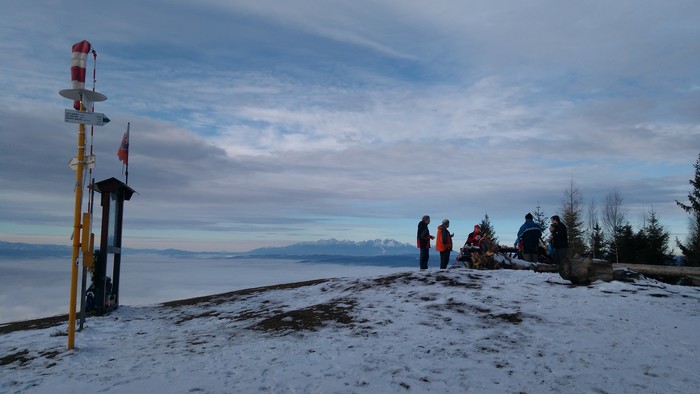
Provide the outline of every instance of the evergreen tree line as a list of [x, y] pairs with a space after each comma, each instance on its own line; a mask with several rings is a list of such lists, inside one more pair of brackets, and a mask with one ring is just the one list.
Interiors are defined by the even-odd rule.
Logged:
[[[607, 260], [614, 263], [665, 265], [676, 265], [676, 258], [671, 254], [670, 234], [660, 222], [653, 207], [645, 213], [642, 226], [636, 232], [626, 217], [626, 211], [623, 205], [623, 197], [617, 189], [610, 192], [599, 210], [596, 204], [593, 200], [586, 207], [582, 192], [577, 188], [572, 180], [564, 195], [558, 215], [568, 228], [569, 252], [571, 256], [578, 255]], [[689, 222], [689, 233], [685, 242], [676, 238], [675, 243], [681, 252], [680, 264], [688, 266], [700, 266], [700, 153], [695, 164], [695, 177], [688, 182], [693, 186], [688, 196], [688, 203], [676, 201], [677, 205], [690, 215]], [[545, 239], [549, 233], [550, 220], [538, 203], [533, 214], [534, 221], [540, 225]], [[480, 224], [482, 234], [490, 237], [493, 245], [499, 243], [487, 213]]]

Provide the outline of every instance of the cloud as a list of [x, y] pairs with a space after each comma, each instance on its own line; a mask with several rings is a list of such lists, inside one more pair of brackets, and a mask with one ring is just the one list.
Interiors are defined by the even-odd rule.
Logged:
[[[128, 121], [132, 123], [129, 182], [139, 193], [128, 205], [128, 224], [142, 241], [168, 233], [170, 238], [250, 240], [264, 233], [270, 245], [316, 237], [360, 240], [391, 235], [411, 243], [416, 219], [427, 212], [467, 228], [487, 214], [507, 233], [539, 202], [549, 213], [559, 209], [562, 192], [574, 180], [587, 199], [602, 201], [608, 191], [618, 187], [636, 213], [657, 207], [661, 222], [673, 223], [675, 234], [685, 231], [684, 213], [672, 206], [686, 195], [700, 135], [697, 110], [699, 67], [695, 49], [699, 31], [692, 15], [699, 6], [692, 2], [668, 4], [627, 2], [560, 5], [555, 2], [502, 3], [383, 1], [320, 4], [316, 2], [212, 2], [86, 4], [64, 20], [67, 11], [51, 1], [20, 8], [11, 3], [0, 18], [7, 37], [0, 46], [7, 69], [0, 77], [0, 114], [2, 205], [0, 220], [6, 230], [23, 221], [33, 233], [38, 226], [71, 223], [74, 174], [66, 165], [76, 151], [76, 126], [62, 122], [62, 109], [70, 104], [56, 92], [69, 86], [70, 45], [86, 37], [97, 49], [97, 89], [109, 98], [96, 107], [113, 121], [95, 129], [92, 147], [97, 158], [95, 178], [124, 177], [115, 152]], [[36, 14], [31, 32], [23, 21]], [[17, 236], [11, 229], [0, 234]], [[82, 21], [77, 32], [73, 20]]]

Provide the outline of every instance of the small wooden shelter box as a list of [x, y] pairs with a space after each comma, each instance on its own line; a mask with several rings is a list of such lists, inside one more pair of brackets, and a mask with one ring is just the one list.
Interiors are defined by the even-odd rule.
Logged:
[[[119, 285], [122, 244], [122, 229], [124, 201], [129, 200], [135, 191], [124, 183], [114, 177], [95, 183], [95, 190], [101, 194], [102, 217], [100, 240], [100, 249], [96, 256], [93, 283], [95, 291], [95, 313], [102, 314], [119, 306]], [[107, 277], [107, 264], [109, 255], [113, 256], [113, 271], [111, 279]]]

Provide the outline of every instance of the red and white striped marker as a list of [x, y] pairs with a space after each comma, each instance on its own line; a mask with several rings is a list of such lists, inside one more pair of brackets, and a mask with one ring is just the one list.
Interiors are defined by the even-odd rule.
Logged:
[[[81, 42], [74, 44], [72, 48], [71, 69], [71, 80], [73, 89], [84, 89], [86, 72], [87, 55], [91, 49], [91, 44], [87, 41], [83, 40]], [[74, 107], [76, 110], [80, 110], [80, 101], [74, 101]]]

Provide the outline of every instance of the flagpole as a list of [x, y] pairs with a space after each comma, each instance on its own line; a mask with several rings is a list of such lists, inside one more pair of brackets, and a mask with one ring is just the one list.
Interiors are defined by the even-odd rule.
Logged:
[[[129, 166], [128, 159], [128, 149], [127, 152], [127, 159], [125, 165], [126, 170], [125, 173], [125, 184], [128, 185], [128, 177], [129, 173], [128, 170]], [[126, 131], [127, 138], [129, 138], [130, 124], [130, 122], [128, 122], [127, 125], [127, 133]], [[128, 139], [127, 142], [128, 144]]]
[[[85, 319], [87, 276], [88, 267], [86, 263], [92, 262], [93, 256], [93, 251], [91, 246], [84, 243], [84, 241], [89, 239], [89, 236], [92, 232], [93, 207], [94, 199], [94, 180], [92, 172], [94, 165], [94, 154], [93, 150], [94, 132], [94, 125], [91, 125], [90, 132], [90, 146], [89, 157], [93, 164], [88, 166], [88, 192], [89, 194], [87, 212], [89, 216], [88, 223], [84, 223], [87, 219], [83, 218], [83, 223], [81, 243], [83, 254], [83, 258], [80, 295], [80, 319], [78, 331], [82, 331]], [[92, 91], [96, 92], [96, 52], [91, 44], [91, 52], [93, 56], [93, 70]], [[90, 112], [95, 112], [94, 103], [91, 104]]]

